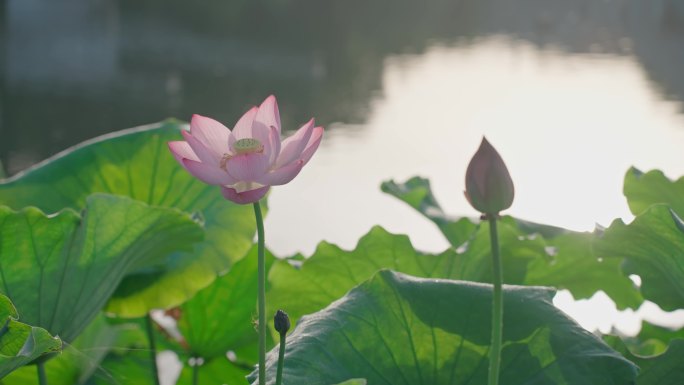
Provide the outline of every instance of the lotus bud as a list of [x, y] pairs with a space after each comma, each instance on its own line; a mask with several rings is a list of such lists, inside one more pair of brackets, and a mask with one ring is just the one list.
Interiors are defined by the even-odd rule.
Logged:
[[290, 322], [289, 317], [287, 313], [281, 310], [277, 310], [277, 311], [274, 317], [274, 326], [276, 330], [281, 336], [287, 333], [290, 328]]
[[484, 137], [479, 148], [469, 163], [466, 174], [466, 186], [465, 195], [472, 207], [485, 214], [495, 215], [511, 206], [514, 198], [514, 188], [513, 183], [504, 161], [494, 147]]

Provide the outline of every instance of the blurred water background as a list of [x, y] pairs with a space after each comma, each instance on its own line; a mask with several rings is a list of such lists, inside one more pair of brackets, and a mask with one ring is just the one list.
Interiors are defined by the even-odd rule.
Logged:
[[[350, 249], [375, 224], [409, 236], [417, 247], [435, 252], [448, 246], [436, 229], [407, 206], [378, 190], [383, 179], [403, 181], [417, 174], [431, 179], [435, 194], [448, 213], [475, 216], [462, 195], [466, 165], [484, 134], [501, 151], [516, 184], [516, 200], [509, 213], [527, 219], [580, 230], [592, 230], [596, 222], [607, 226], [615, 217], [631, 218], [621, 191], [624, 172], [632, 165], [643, 170], [660, 168], [673, 179], [684, 174], [684, 0], [333, 0], [208, 0], [196, 3], [183, 0], [0, 0], [0, 160], [9, 176], [75, 143], [101, 134], [172, 117], [188, 120], [193, 113], [211, 116], [231, 127], [243, 112], [272, 93], [277, 95], [285, 129], [293, 130], [312, 116], [327, 129], [321, 149], [296, 180], [271, 192], [267, 222], [267, 244], [276, 254], [311, 253], [322, 238]], [[664, 316], [654, 305], [620, 316], [600, 294], [592, 301], [573, 302], [568, 293], [560, 293], [556, 302], [588, 328], [608, 330], [615, 321], [623, 331], [638, 331], [640, 317], [681, 327], [684, 315]]]

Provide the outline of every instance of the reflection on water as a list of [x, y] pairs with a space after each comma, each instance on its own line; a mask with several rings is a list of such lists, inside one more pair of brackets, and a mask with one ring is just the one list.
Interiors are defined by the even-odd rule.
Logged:
[[458, 0], [381, 0], [281, 1], [277, 2], [208, 0], [198, 4], [181, 0], [72, 0], [58, 3], [46, 0], [1, 1], [0, 6], [0, 129], [0, 159], [12, 173], [74, 143], [102, 133], [174, 116], [185, 119], [195, 111], [231, 122], [250, 104], [272, 92], [280, 96], [286, 124], [296, 124], [313, 111], [321, 122], [364, 123], [377, 97], [385, 92], [381, 84], [386, 61], [400, 54], [422, 54], [435, 44], [464, 47], [478, 45], [483, 37], [498, 35], [525, 42], [544, 51], [557, 50], [573, 54], [591, 53], [631, 58], [661, 98], [681, 101], [684, 97], [684, 7], [679, 0], [609, 0], [598, 2], [591, 0]]
[[461, 193], [466, 165], [484, 133], [502, 153], [516, 182], [517, 194], [511, 213], [529, 219], [577, 229], [591, 229], [595, 221], [607, 225], [612, 218], [630, 216], [621, 194], [622, 176], [631, 164], [643, 169], [660, 168], [673, 177], [684, 174], [681, 150], [684, 146], [684, 4], [677, 0], [571, 0], [427, 0], [236, 1], [208, 0], [199, 5], [182, 0], [112, 0], [53, 2], [42, 0], [0, 2], [0, 136], [0, 159], [11, 174], [70, 145], [102, 133], [174, 116], [185, 119], [197, 112], [232, 124], [251, 103], [257, 103], [270, 93], [278, 94], [285, 127], [293, 129], [312, 114], [328, 129], [321, 150], [294, 183], [272, 191], [268, 244], [277, 254], [310, 253], [321, 238], [349, 247], [374, 224], [410, 235], [418, 247], [436, 251], [447, 245], [434, 228], [412, 211], [379, 191], [379, 182], [391, 177], [401, 181], [415, 174], [430, 177], [436, 194], [449, 213], [473, 215]]

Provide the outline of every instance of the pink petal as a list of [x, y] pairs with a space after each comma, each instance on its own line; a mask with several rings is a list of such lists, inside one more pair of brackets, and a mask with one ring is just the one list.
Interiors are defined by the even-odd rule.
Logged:
[[301, 158], [301, 154], [305, 149], [310, 140], [314, 126], [314, 120], [312, 119], [300, 127], [294, 134], [283, 141], [282, 145], [282, 149], [276, 163], [276, 168], [279, 168], [290, 163], [295, 160]]
[[318, 148], [320, 144], [322, 137], [324, 129], [320, 126], [314, 128], [313, 132], [309, 141], [305, 149], [301, 155], [301, 160], [303, 160], [305, 165], [309, 161]]
[[297, 160], [285, 166], [268, 173], [258, 180], [257, 182], [261, 184], [270, 185], [281, 185], [285, 184], [289, 182], [296, 177], [303, 167], [305, 163], [303, 160]]
[[281, 149], [280, 133], [278, 131], [275, 127], [271, 127], [270, 132], [268, 144], [265, 148], [264, 153], [268, 156], [269, 162], [269, 167], [274, 165], [280, 153]]
[[245, 191], [239, 194], [235, 189], [228, 187], [222, 186], [221, 190], [224, 197], [229, 200], [235, 203], [240, 204], [247, 204], [256, 202], [260, 200], [269, 190], [270, 186], [265, 186], [252, 190]]
[[228, 173], [221, 169], [204, 163], [195, 161], [188, 159], [183, 159], [182, 164], [193, 176], [208, 184], [215, 185], [228, 185], [236, 183], [237, 181], [231, 177]]
[[276, 99], [274, 95], [269, 95], [262, 103], [259, 108], [259, 110], [255, 118], [255, 122], [259, 123], [267, 128], [275, 127], [280, 134], [281, 130], [281, 124], [279, 111]]
[[220, 154], [229, 153], [229, 137], [232, 135], [229, 129], [219, 122], [210, 118], [195, 114], [191, 120], [190, 127], [190, 131], [193, 136], [208, 148], [214, 152]]
[[182, 134], [193, 151], [197, 156], [201, 162], [206, 163], [210, 165], [218, 167], [221, 157], [222, 159], [223, 154], [217, 153], [211, 149], [206, 147], [204, 144], [194, 137], [188, 132], [183, 130]]
[[243, 115], [238, 121], [232, 131], [232, 133], [236, 140], [247, 138], [253, 138], [252, 133], [252, 128], [255, 117], [258, 111], [258, 107], [253, 107]]
[[175, 159], [182, 165], [183, 165], [182, 159], [188, 159], [196, 161], [199, 161], [199, 159], [195, 153], [192, 150], [188, 143], [184, 141], [173, 141], [167, 143], [170, 150]]
[[269, 170], [269, 162], [268, 157], [260, 153], [248, 153], [235, 156], [226, 162], [227, 170], [230, 175], [238, 181], [250, 182], [255, 181], [263, 176]]

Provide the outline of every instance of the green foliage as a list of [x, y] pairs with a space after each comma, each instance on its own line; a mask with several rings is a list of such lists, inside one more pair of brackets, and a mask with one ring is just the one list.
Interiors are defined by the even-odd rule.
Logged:
[[82, 217], [71, 209], [64, 210], [55, 215], [48, 216], [36, 208], [29, 207], [17, 212], [5, 207], [0, 208], [0, 291], [12, 299], [26, 322], [42, 327], [71, 343], [102, 309], [126, 273], [131, 270], [163, 263], [166, 255], [173, 251], [191, 249], [193, 244], [202, 238], [202, 228], [188, 216], [177, 210], [150, 206], [124, 197], [96, 194], [87, 199]]
[[364, 379], [351, 379], [335, 385], [366, 385], [367, 383], [368, 382]]
[[[485, 384], [491, 320], [491, 286], [467, 282], [416, 278], [384, 270], [320, 312], [303, 318], [288, 339], [283, 383], [334, 384], [355, 377], [362, 377], [374, 384]], [[551, 302], [554, 291], [542, 288], [507, 286], [505, 290], [504, 341], [501, 384], [632, 384], [636, 375], [636, 367], [556, 309]], [[268, 383], [272, 385], [277, 361], [277, 352], [275, 348], [268, 355]], [[254, 384], [256, 372], [249, 378]]]
[[[190, 300], [180, 307], [180, 315], [177, 326], [184, 338], [188, 355], [192, 357], [202, 357], [206, 363], [216, 358], [225, 357], [228, 350], [238, 352], [256, 345], [258, 338], [254, 324], [256, 317], [257, 279], [257, 249], [255, 245], [246, 257], [235, 264], [228, 273], [218, 278], [209, 286], [201, 290]], [[275, 259], [271, 254], [267, 252], [266, 257], [267, 265], [268, 270]], [[256, 356], [240, 357], [239, 359], [256, 360]], [[267, 320], [272, 319], [272, 314], [268, 313]], [[202, 373], [205, 368], [201, 367]]]
[[594, 234], [567, 232], [545, 242], [553, 249], [551, 260], [536, 259], [530, 263], [523, 284], [530, 285], [551, 286], [569, 290], [577, 298], [590, 298], [599, 290], [604, 291], [617, 304], [618, 308], [638, 308], [643, 299], [638, 289], [631, 280], [622, 273], [621, 266], [622, 261], [618, 259], [601, 259], [596, 257], [592, 249]]
[[276, 261], [269, 273], [270, 288], [267, 294], [267, 314], [274, 314], [279, 307], [287, 312], [293, 324], [303, 315], [322, 309], [332, 302], [341, 297], [349, 290], [368, 279], [379, 270], [386, 268], [423, 277], [448, 277], [458, 272], [454, 264], [455, 251], [449, 250], [439, 255], [426, 255], [416, 251], [411, 244], [407, 236], [390, 234], [380, 227], [375, 227], [361, 239], [354, 251], [346, 251], [327, 242], [321, 242], [313, 255], [302, 263], [283, 260]]
[[386, 181], [381, 184], [382, 191], [391, 195], [406, 203], [430, 220], [435, 223], [446, 238], [454, 247], [458, 247], [469, 239], [476, 228], [474, 221], [468, 218], [451, 218], [446, 215], [434, 196], [431, 190], [429, 180], [418, 177], [414, 177], [403, 183], [397, 183], [393, 181]]
[[[620, 260], [601, 260], [594, 255], [591, 247], [593, 235], [588, 233], [578, 233], [551, 226], [529, 222], [505, 216], [502, 220], [500, 240], [504, 271], [504, 281], [511, 284], [544, 285], [569, 290], [575, 298], [590, 298], [596, 291], [603, 290], [614, 300], [619, 308], [638, 307], [642, 300], [641, 296], [631, 281], [620, 270]], [[469, 267], [469, 273], [454, 278], [485, 282], [491, 282], [491, 261], [487, 223], [476, 225], [466, 218], [449, 218], [442, 210], [431, 192], [428, 180], [415, 177], [402, 184], [391, 181], [382, 183], [383, 190], [408, 204], [436, 224], [447, 240], [460, 251], [464, 251], [459, 261]]]
[[0, 379], [6, 376], [13, 371], [36, 360], [47, 354], [60, 351], [62, 347], [62, 343], [59, 338], [53, 337], [45, 330], [41, 328], [31, 326], [17, 321], [18, 314], [16, 310], [8, 297], [0, 294]]
[[622, 354], [631, 361], [638, 365], [640, 370], [636, 381], [636, 385], [681, 385], [684, 381], [684, 339], [673, 340], [670, 344], [668, 349], [663, 354], [652, 356], [644, 356], [633, 354], [619, 337], [612, 336], [603, 337], [609, 345]]
[[170, 251], [163, 262], [152, 265], [141, 265], [130, 271], [107, 305], [108, 312], [127, 317], [140, 317], [155, 308], [167, 308], [179, 305], [213, 280], [217, 274], [227, 270], [232, 262], [241, 258], [250, 247], [255, 228], [251, 207], [235, 205], [225, 200], [216, 186], [209, 186], [197, 180], [179, 166], [167, 149], [167, 141], [182, 140], [179, 122], [169, 121], [164, 123], [126, 130], [91, 140], [65, 151], [14, 177], [0, 182], [0, 204], [19, 209], [28, 206], [35, 206], [48, 213], [53, 213], [68, 207], [78, 210], [84, 208], [88, 195], [99, 192], [123, 195], [156, 206], [171, 207], [195, 214], [205, 225], [205, 240], [191, 253]]
[[635, 168], [631, 168], [625, 175], [623, 192], [626, 197], [630, 209], [634, 215], [638, 215], [648, 209], [651, 205], [661, 203], [669, 205], [679, 216], [684, 216], [684, 176], [676, 181], [672, 181], [665, 176], [661, 170], [654, 170], [644, 173]]
[[[52, 358], [45, 363], [46, 375], [51, 385], [67, 385], [84, 384], [92, 376], [107, 376], [107, 374], [101, 371], [100, 364], [109, 351], [115, 346], [120, 335], [128, 325], [119, 325], [113, 326], [108, 324], [104, 316], [100, 315], [86, 328], [72, 344], [66, 346], [62, 353]], [[38, 385], [35, 367], [23, 367], [5, 378], [2, 385]]]
[[641, 292], [645, 299], [651, 300], [666, 310], [675, 310], [684, 307], [684, 253], [684, 226], [680, 218], [668, 207], [664, 205], [653, 205], [636, 217], [634, 221], [627, 225], [620, 220], [615, 220], [595, 244], [595, 253], [604, 259], [613, 258], [623, 262], [622, 268], [625, 274], [635, 274], [641, 277]]
[[[251, 372], [251, 366], [239, 366], [223, 357], [211, 361], [199, 367], [198, 380], [198, 385], [222, 384], [239, 385], [247, 385], [246, 376]], [[185, 364], [178, 380], [177, 385], [192, 385], [192, 367]]]

